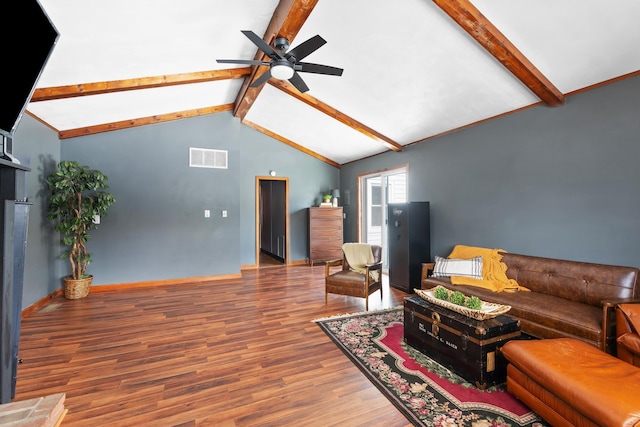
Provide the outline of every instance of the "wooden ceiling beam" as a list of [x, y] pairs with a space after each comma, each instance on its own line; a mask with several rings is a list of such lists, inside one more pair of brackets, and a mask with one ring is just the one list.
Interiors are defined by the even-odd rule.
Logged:
[[501, 63], [539, 98], [549, 106], [558, 106], [565, 104], [565, 96], [496, 28], [478, 9], [473, 6], [469, 0], [434, 0], [432, 1], [457, 23], [485, 49]]
[[153, 88], [185, 84], [201, 83], [206, 82], [247, 77], [252, 72], [250, 67], [226, 69], [198, 72], [168, 75], [131, 79], [100, 82], [62, 86], [41, 88], [35, 90], [30, 102], [34, 102], [110, 93], [124, 91]]
[[[303, 25], [313, 10], [319, 0], [281, 0], [277, 7], [267, 28], [263, 37], [266, 43], [272, 46], [273, 40], [277, 37], [285, 37], [290, 41], [294, 40]], [[243, 120], [246, 115], [260, 93], [264, 85], [251, 89], [250, 84], [267, 70], [268, 66], [254, 66], [251, 76], [246, 78], [239, 92], [235, 102], [234, 116]], [[254, 59], [261, 60], [270, 59], [258, 48]]]
[[164, 122], [188, 118], [202, 116], [208, 114], [213, 114], [225, 111], [231, 111], [235, 104], [225, 104], [216, 106], [201, 108], [166, 114], [162, 114], [134, 119], [125, 120], [121, 121], [73, 129], [58, 131], [58, 136], [61, 140], [70, 138], [90, 135], [105, 132]]
[[397, 152], [402, 151], [403, 146], [345, 114], [323, 102], [305, 93], [300, 93], [294, 86], [287, 82], [282, 80], [271, 79], [268, 83], [273, 86], [301, 101], [319, 111], [357, 131], [381, 143], [390, 149]]
[[337, 168], [340, 168], [340, 164], [319, 154], [300, 145], [280, 135], [270, 131], [267, 129], [245, 119], [242, 123], [258, 131], [259, 132], [271, 137], [302, 152], [326, 163]]

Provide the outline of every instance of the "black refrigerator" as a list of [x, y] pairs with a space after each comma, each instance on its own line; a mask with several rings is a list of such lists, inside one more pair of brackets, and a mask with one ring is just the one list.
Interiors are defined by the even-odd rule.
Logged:
[[388, 203], [387, 229], [388, 237], [388, 258], [389, 284], [408, 293], [413, 293], [414, 288], [420, 288], [422, 262], [430, 262], [430, 227], [429, 202]]

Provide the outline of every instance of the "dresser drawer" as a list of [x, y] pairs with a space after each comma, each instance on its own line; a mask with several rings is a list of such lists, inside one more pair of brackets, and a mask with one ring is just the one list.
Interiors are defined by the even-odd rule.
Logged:
[[338, 217], [342, 218], [342, 208], [310, 208], [310, 218], [315, 219], [313, 220], [334, 219]]
[[334, 229], [317, 230], [313, 234], [310, 239], [310, 245], [312, 245], [316, 242], [320, 241], [325, 242], [322, 244], [326, 244], [326, 241], [330, 241], [336, 243], [341, 249], [343, 233], [342, 229], [332, 228]]
[[335, 208], [325, 208], [313, 207], [309, 209], [309, 260], [312, 266], [314, 262], [323, 262], [338, 259], [342, 259], [343, 229], [343, 211], [341, 207]]
[[312, 262], [317, 262], [333, 260], [342, 259], [343, 255], [341, 249], [338, 250], [334, 249], [319, 248], [317, 249], [312, 249], [312, 252], [310, 258]]
[[316, 229], [342, 228], [342, 222], [343, 222], [341, 218], [331, 218], [329, 219], [321, 219], [313, 221], [314, 227]]

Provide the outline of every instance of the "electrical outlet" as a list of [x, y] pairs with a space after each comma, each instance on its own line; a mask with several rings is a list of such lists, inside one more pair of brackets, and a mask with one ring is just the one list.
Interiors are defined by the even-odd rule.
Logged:
[[209, 218], [210, 216], [210, 210], [206, 209], [208, 210], [204, 210], [204, 216], [205, 218]]
[[227, 210], [222, 210], [222, 217], [225, 218], [227, 217]]

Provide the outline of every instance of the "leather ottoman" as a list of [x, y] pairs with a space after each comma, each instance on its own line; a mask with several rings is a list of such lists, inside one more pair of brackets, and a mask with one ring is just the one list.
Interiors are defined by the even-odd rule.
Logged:
[[640, 368], [616, 358], [580, 340], [568, 338], [529, 340], [531, 341], [514, 340], [507, 342], [501, 349], [502, 355], [508, 360], [507, 373], [507, 390], [553, 426], [640, 426]]

